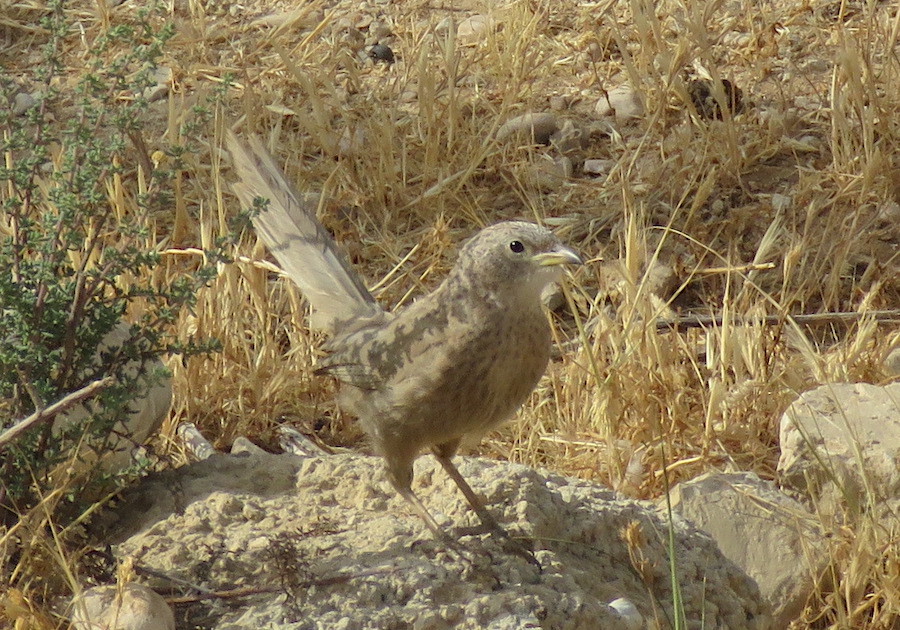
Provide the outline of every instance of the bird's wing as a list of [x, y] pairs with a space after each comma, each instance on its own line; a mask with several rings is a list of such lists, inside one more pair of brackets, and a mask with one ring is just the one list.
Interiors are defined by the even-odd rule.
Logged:
[[232, 187], [245, 207], [252, 207], [256, 198], [268, 199], [268, 206], [252, 220], [257, 233], [278, 261], [283, 269], [299, 287], [316, 312], [315, 325], [333, 331], [340, 322], [360, 318], [376, 318], [383, 312], [360, 278], [338, 250], [332, 237], [316, 218], [316, 204], [307, 196], [297, 193], [287, 181], [281, 170], [256, 136], [251, 137], [247, 145], [228, 132], [227, 143], [239, 181]]

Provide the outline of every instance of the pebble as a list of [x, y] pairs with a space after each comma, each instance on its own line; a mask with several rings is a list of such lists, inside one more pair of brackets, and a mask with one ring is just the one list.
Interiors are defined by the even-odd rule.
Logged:
[[612, 89], [600, 98], [595, 108], [595, 114], [601, 117], [614, 116], [620, 122], [641, 118], [644, 112], [644, 108], [640, 98], [636, 91], [629, 86], [623, 85]]
[[606, 159], [589, 159], [584, 161], [582, 169], [585, 174], [597, 176], [604, 175], [608, 175], [614, 167], [616, 163], [614, 160]]
[[376, 62], [383, 62], [389, 65], [394, 63], [395, 59], [393, 51], [389, 46], [380, 43], [372, 46], [369, 51], [369, 57]]
[[97, 586], [86, 590], [73, 603], [72, 629], [77, 630], [116, 629], [139, 630], [175, 630], [175, 622], [172, 610], [161, 596], [151, 589], [141, 584], [131, 582], [120, 588], [114, 585]]
[[644, 627], [644, 621], [642, 615], [631, 601], [625, 598], [617, 598], [608, 604], [610, 608], [614, 610], [622, 619], [628, 630], [639, 630]]
[[30, 109], [36, 106], [37, 102], [33, 96], [27, 93], [19, 93], [15, 95], [13, 105], [13, 113], [16, 115], [22, 115]]
[[548, 158], [538, 160], [534, 163], [529, 165], [527, 170], [530, 178], [541, 191], [550, 192], [557, 189], [564, 183], [566, 179], [572, 177], [574, 170], [574, 166], [572, 160], [564, 156], [552, 160]]
[[156, 85], [146, 88], [143, 93], [143, 97], [149, 102], [160, 100], [168, 95], [173, 79], [173, 72], [171, 68], [167, 67], [159, 67], [154, 70], [154, 78], [156, 81]]
[[488, 35], [494, 31], [498, 23], [492, 16], [477, 14], [463, 20], [457, 27], [457, 40], [460, 44], [468, 46], [473, 46], [479, 43]]
[[551, 141], [551, 136], [560, 129], [559, 123], [556, 114], [545, 112], [543, 113], [528, 113], [512, 118], [502, 125], [497, 132], [497, 139], [501, 141], [513, 139], [520, 141], [524, 140], [536, 144], [548, 145]]

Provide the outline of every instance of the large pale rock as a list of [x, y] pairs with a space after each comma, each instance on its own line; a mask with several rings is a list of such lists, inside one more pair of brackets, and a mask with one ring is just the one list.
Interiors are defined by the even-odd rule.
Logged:
[[261, 498], [280, 495], [291, 491], [296, 483], [296, 475], [303, 462], [302, 458], [289, 454], [272, 454], [259, 450], [254, 452], [248, 447], [240, 445], [236, 442], [235, 454], [229, 455], [215, 453], [205, 459], [180, 468], [151, 474], [136, 485], [125, 490], [122, 495], [124, 505], [121, 509], [105, 512], [93, 523], [110, 542], [118, 542], [163, 521], [174, 513], [183, 512], [190, 504], [202, 502], [214, 493], [226, 493], [238, 495], [251, 495]]
[[[235, 630], [249, 628], [289, 629], [414, 627], [419, 628], [477, 628], [632, 629], [640, 619], [674, 619], [668, 557], [668, 525], [652, 504], [619, 499], [613, 492], [590, 483], [543, 473], [518, 465], [459, 457], [460, 471], [486, 500], [490, 510], [512, 533], [533, 539], [542, 571], [504, 547], [503, 542], [487, 535], [463, 535], [453, 548], [434, 542], [420, 520], [386, 483], [379, 458], [344, 455], [292, 458], [300, 465], [292, 488], [285, 492], [234, 490], [238, 478], [249, 475], [246, 460], [229, 472], [229, 464], [256, 457], [251, 453], [246, 458], [218, 455], [187, 468], [204, 467], [215, 476], [206, 480], [194, 470], [177, 483], [170, 472], [156, 490], [180, 493], [182, 508], [118, 544], [117, 553], [134, 557], [135, 562], [217, 590], [242, 586], [288, 588], [290, 594], [262, 593], [231, 609], [202, 601], [196, 614], [209, 615], [211, 628]], [[674, 553], [689, 629], [769, 628], [770, 619], [755, 583], [722, 555], [710, 539], [681, 518], [674, 519]], [[414, 489], [438, 521], [449, 527], [474, 525], [476, 520], [453, 484], [431, 457], [417, 460]], [[127, 497], [119, 510], [159, 511], [148, 505], [145, 499], [131, 509]], [[273, 480], [275, 489], [283, 489], [284, 470]], [[271, 458], [254, 470], [273, 469]], [[207, 493], [219, 482], [223, 491]]]
[[820, 512], [832, 515], [845, 511], [855, 514], [870, 509], [879, 510], [880, 506], [900, 497], [900, 382], [881, 387], [869, 384], [836, 383], [824, 385], [803, 394], [782, 416], [780, 431], [781, 456], [777, 465], [783, 484], [803, 493], [810, 493]]
[[172, 610], [161, 596], [146, 586], [136, 583], [128, 583], [121, 587], [111, 585], [94, 587], [85, 591], [73, 602], [72, 625], [73, 630], [175, 630], [175, 622]]
[[828, 559], [822, 531], [817, 519], [800, 504], [786, 496], [772, 483], [762, 480], [753, 473], [709, 473], [675, 486], [671, 495], [673, 509], [712, 537], [726, 557], [742, 569], [757, 582], [763, 595], [772, 607], [776, 628], [786, 628], [802, 611], [807, 598], [814, 590], [816, 582]]
[[[87, 466], [98, 466], [103, 472], [112, 473], [126, 469], [133, 464], [136, 449], [157, 432], [167, 416], [172, 401], [172, 383], [169, 375], [155, 380], [143, 395], [130, 402], [131, 411], [115, 425], [108, 441], [102, 446], [102, 450], [92, 449], [90, 444], [84, 443], [78, 465]], [[101, 364], [103, 355], [121, 346], [129, 337], [129, 324], [122, 322], [105, 336], [97, 351], [96, 361]], [[53, 425], [54, 435], [73, 426], [81, 427], [89, 416], [89, 412], [82, 404], [57, 417]], [[164, 371], [164, 366], [158, 358], [144, 364], [143, 369], [149, 372]], [[125, 367], [130, 377], [136, 377], [141, 367], [136, 361]]]

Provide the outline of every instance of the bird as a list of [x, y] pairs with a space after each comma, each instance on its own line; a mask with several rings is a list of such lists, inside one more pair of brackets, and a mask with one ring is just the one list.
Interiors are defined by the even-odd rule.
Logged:
[[543, 376], [551, 354], [551, 330], [542, 302], [543, 289], [561, 279], [564, 265], [583, 265], [581, 257], [545, 227], [526, 221], [505, 221], [486, 227], [465, 242], [445, 280], [432, 292], [395, 311], [386, 311], [375, 299], [316, 216], [316, 202], [295, 190], [257, 136], [249, 136], [246, 143], [229, 131], [226, 141], [237, 179], [231, 186], [244, 207], [262, 208], [252, 219], [255, 231], [313, 308], [313, 325], [332, 334], [314, 373], [334, 377], [340, 382], [338, 406], [358, 418], [376, 453], [384, 459], [387, 479], [438, 540], [451, 540], [412, 489], [414, 459], [429, 450], [461, 491], [485, 529], [510, 538], [458, 470], [452, 459], [462, 444], [478, 443], [482, 436], [513, 416]]

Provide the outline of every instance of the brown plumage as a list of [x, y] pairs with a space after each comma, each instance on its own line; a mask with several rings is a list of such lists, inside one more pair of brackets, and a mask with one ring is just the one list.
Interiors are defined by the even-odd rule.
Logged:
[[390, 482], [413, 507], [436, 536], [446, 536], [411, 489], [414, 458], [429, 447], [488, 528], [502, 532], [450, 460], [463, 440], [474, 440], [513, 415], [533, 389], [546, 367], [550, 352], [550, 330], [541, 302], [541, 290], [559, 277], [562, 264], [581, 264], [580, 258], [546, 229], [527, 222], [503, 222], [482, 230], [465, 244], [449, 276], [436, 290], [395, 313], [382, 310], [316, 218], [313, 200], [295, 192], [257, 138], [251, 138], [247, 147], [230, 134], [228, 144], [240, 182], [233, 187], [244, 205], [252, 206], [255, 198], [268, 199], [268, 207], [253, 220], [258, 234], [311, 303], [319, 323], [334, 334], [325, 347], [330, 353], [316, 370], [341, 380], [340, 406], [357, 416], [379, 454], [384, 457]]

